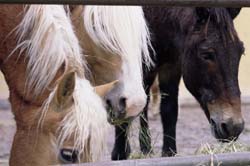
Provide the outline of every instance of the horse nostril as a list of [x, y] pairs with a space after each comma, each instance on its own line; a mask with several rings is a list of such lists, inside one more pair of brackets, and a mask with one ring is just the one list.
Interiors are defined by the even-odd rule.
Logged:
[[127, 99], [125, 97], [121, 97], [113, 96], [107, 99], [106, 100], [106, 108], [108, 112], [109, 117], [112, 118], [116, 118], [121, 119], [119, 118], [124, 118], [124, 117], [126, 114], [126, 107], [127, 103], [126, 105]]
[[107, 99], [106, 101], [107, 107], [112, 108], [111, 100]]
[[67, 149], [62, 149], [60, 150], [59, 159], [64, 163], [76, 163], [78, 160], [78, 152], [77, 150]]
[[126, 98], [125, 97], [121, 97], [119, 101], [120, 110], [125, 111], [126, 105]]

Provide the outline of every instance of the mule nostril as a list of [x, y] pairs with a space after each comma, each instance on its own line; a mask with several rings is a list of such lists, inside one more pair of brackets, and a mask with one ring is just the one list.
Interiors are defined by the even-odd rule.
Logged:
[[60, 152], [60, 157], [59, 155], [60, 160], [64, 163], [76, 163], [78, 159], [78, 151], [70, 149], [61, 149]]
[[222, 131], [225, 135], [229, 136], [230, 134], [230, 130], [229, 132], [228, 125], [226, 123], [222, 123], [221, 126]]

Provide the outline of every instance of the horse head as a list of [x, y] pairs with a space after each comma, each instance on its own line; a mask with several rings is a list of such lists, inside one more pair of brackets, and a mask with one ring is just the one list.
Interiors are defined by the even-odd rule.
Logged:
[[[97, 161], [104, 152], [106, 134], [108, 125], [106, 112], [102, 100], [96, 93], [97, 91], [104, 95], [111, 88], [113, 84], [100, 87], [96, 91], [85, 77], [85, 71], [86, 65], [82, 55], [78, 40], [75, 35], [70, 19], [61, 5], [32, 5], [26, 7], [25, 13], [22, 6], [1, 6], [1, 16], [9, 16], [0, 19], [9, 19], [11, 27], [7, 28], [1, 27], [1, 33], [7, 34], [18, 25], [17, 31], [19, 35], [19, 40], [11, 35], [9, 38], [9, 43], [5, 42], [3, 49], [7, 48], [6, 53], [10, 50], [14, 49], [10, 56], [3, 58], [5, 63], [1, 66], [10, 90], [10, 101], [15, 118], [17, 127], [11, 151], [10, 161], [10, 165], [46, 165], [64, 163], [63, 157], [65, 153], [61, 153], [65, 145], [71, 145], [73, 151], [77, 152], [77, 157], [71, 162]], [[15, 14], [8, 14], [9, 10], [16, 12]], [[16, 48], [10, 43], [14, 43], [14, 40], [17, 44]], [[25, 15], [19, 15], [21, 11]]]
[[146, 103], [146, 96], [143, 85], [142, 70], [142, 63], [145, 63], [148, 67], [152, 64], [151, 61], [148, 50], [148, 45], [150, 45], [149, 38], [149, 34], [141, 7], [129, 7], [95, 6], [87, 6], [83, 7], [79, 7], [72, 11], [72, 19], [75, 26], [77, 35], [84, 51], [91, 72], [90, 77], [95, 85], [104, 84], [116, 80], [120, 80], [104, 97], [107, 109], [110, 116], [110, 120], [115, 119], [125, 119], [137, 116], [143, 109]]

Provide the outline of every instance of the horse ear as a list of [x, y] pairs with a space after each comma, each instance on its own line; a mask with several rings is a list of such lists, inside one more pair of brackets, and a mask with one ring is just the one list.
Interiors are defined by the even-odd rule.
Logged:
[[61, 106], [67, 104], [70, 99], [72, 98], [75, 87], [75, 72], [71, 72], [67, 74], [62, 78], [62, 79], [59, 84], [56, 92], [56, 100], [58, 105]]
[[235, 19], [240, 12], [241, 10], [241, 8], [227, 8], [227, 10], [230, 15], [232, 19]]
[[114, 81], [110, 83], [98, 86], [95, 87], [95, 91], [100, 97], [104, 97], [118, 82], [118, 80]]
[[200, 23], [206, 23], [209, 17], [210, 13], [210, 8], [200, 7], [196, 7], [195, 10], [197, 17], [197, 22]]

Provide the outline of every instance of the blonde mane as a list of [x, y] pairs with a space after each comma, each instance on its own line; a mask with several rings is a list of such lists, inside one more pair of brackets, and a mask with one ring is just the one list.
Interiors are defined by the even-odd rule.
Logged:
[[[75, 92], [73, 95], [75, 106], [73, 107], [74, 111], [72, 111], [67, 115], [63, 119], [59, 133], [59, 148], [65, 140], [70, 140], [73, 136], [74, 144], [74, 149], [77, 149], [79, 153], [88, 157], [86, 161], [98, 161], [103, 155], [104, 151], [106, 148], [106, 140], [108, 125], [106, 111], [103, 106], [100, 97], [93, 93], [94, 89], [87, 80], [80, 79], [76, 79], [76, 83]], [[88, 152], [87, 156], [84, 152], [86, 152], [86, 148]]]
[[122, 56], [126, 60], [133, 61], [137, 57], [140, 64], [144, 63], [148, 68], [153, 65], [149, 52], [149, 48], [152, 49], [150, 41], [150, 34], [145, 20], [143, 11], [141, 7], [125, 6], [85, 6], [82, 16], [84, 20], [85, 29], [92, 40], [98, 45], [112, 53]]
[[32, 89], [35, 95], [41, 94], [48, 87], [51, 82], [55, 77], [58, 71], [63, 64], [69, 64], [71, 60], [74, 61], [74, 65], [80, 69], [84, 65], [82, 59], [81, 50], [79, 46], [77, 37], [75, 35], [69, 18], [64, 10], [63, 6], [55, 5], [33, 5], [26, 8], [26, 13], [22, 21], [18, 27], [17, 31], [19, 35], [18, 45], [17, 48], [21, 48], [21, 51], [26, 51], [28, 60], [27, 69], [27, 88]]
[[[21, 49], [21, 53], [26, 51], [27, 65], [27, 83], [28, 89], [32, 89], [34, 94], [37, 96], [46, 90], [52, 82], [63, 64], [66, 66], [66, 70], [69, 69], [76, 71], [75, 88], [73, 94], [74, 104], [71, 109], [71, 110], [62, 120], [58, 129], [58, 140], [57, 144], [59, 149], [66, 140], [66, 142], [73, 138], [74, 146], [82, 155], [88, 146], [88, 152], [92, 161], [98, 160], [103, 152], [105, 143], [105, 135], [107, 131], [107, 121], [106, 112], [102, 104], [100, 97], [96, 95], [93, 88], [90, 84], [89, 81], [84, 78], [84, 62], [79, 44], [72, 27], [71, 22], [63, 7], [59, 5], [32, 5], [26, 7], [26, 13], [22, 21], [18, 27], [18, 31], [19, 37], [17, 49]], [[50, 90], [50, 93], [41, 110], [39, 123], [41, 123], [46, 116], [57, 90], [57, 85], [55, 88]]]

